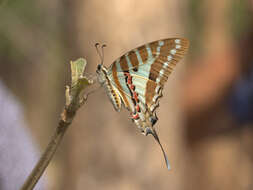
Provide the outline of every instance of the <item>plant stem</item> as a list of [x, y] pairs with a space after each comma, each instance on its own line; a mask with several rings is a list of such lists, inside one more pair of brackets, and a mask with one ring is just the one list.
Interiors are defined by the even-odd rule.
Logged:
[[61, 113], [61, 118], [56, 129], [54, 134], [51, 138], [50, 142], [47, 147], [45, 151], [27, 179], [23, 185], [21, 189], [22, 190], [32, 190], [38, 181], [50, 162], [56, 151], [65, 133], [72, 121], [75, 115], [75, 111], [73, 112], [69, 112], [71, 111], [67, 109], [71, 107], [72, 106], [69, 107], [64, 109], [62, 115]]

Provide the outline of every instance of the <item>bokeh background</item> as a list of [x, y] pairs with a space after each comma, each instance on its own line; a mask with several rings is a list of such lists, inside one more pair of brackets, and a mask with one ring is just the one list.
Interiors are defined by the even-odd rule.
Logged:
[[24, 121], [31, 134], [34, 145], [40, 152], [44, 150], [55, 128], [64, 105], [64, 87], [70, 80], [69, 61], [83, 56], [88, 60], [87, 72], [94, 75], [97, 65], [100, 61], [94, 47], [95, 42], [106, 43], [105, 56], [105, 65], [109, 65], [123, 53], [145, 43], [163, 38], [174, 37], [187, 37], [190, 41], [190, 48], [188, 54], [178, 65], [166, 84], [158, 113], [159, 120], [156, 126], [162, 143], [167, 153], [173, 169], [169, 173], [166, 169], [161, 151], [151, 136], [146, 137], [141, 135], [129, 118], [129, 113], [125, 110], [119, 113], [115, 112], [102, 88], [90, 96], [87, 103], [78, 113], [72, 125], [67, 132], [59, 149], [46, 171], [45, 188], [50, 190], [85, 189], [119, 189], [123, 190], [134, 189], [188, 190], [193, 189], [227, 189], [234, 190], [243, 189], [248, 190], [253, 189], [253, 135], [252, 131], [253, 113], [253, 26], [252, 22], [253, 2], [249, 0], [158, 0], [154, 1], [116, 0], [61, 0], [38, 0], [0, 0], [0, 79], [23, 108]]

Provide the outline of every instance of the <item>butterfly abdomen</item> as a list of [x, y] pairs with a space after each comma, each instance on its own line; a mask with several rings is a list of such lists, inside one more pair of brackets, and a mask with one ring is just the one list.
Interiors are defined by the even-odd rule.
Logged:
[[106, 92], [114, 107], [116, 111], [120, 111], [121, 107], [121, 100], [118, 94], [118, 93], [115, 92], [116, 88], [115, 90], [114, 88], [110, 83], [110, 81], [107, 82], [109, 83], [105, 83]]

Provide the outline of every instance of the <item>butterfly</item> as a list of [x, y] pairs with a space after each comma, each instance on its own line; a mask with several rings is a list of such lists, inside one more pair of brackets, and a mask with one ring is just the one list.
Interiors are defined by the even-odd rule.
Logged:
[[99, 82], [104, 88], [115, 110], [119, 112], [123, 106], [130, 111], [131, 118], [143, 135], [151, 134], [155, 139], [159, 145], [163, 153], [167, 167], [170, 171], [170, 165], [162, 145], [161, 144], [154, 126], [158, 119], [156, 112], [156, 110], [159, 106], [159, 101], [163, 94], [162, 92], [165, 84], [169, 76], [178, 62], [184, 55], [187, 51], [189, 46], [189, 40], [182, 38], [168, 38], [145, 44], [126, 53], [117, 59], [107, 68], [103, 64], [103, 57], [99, 52], [102, 62], [97, 67], [96, 74], [97, 72], [97, 78]]

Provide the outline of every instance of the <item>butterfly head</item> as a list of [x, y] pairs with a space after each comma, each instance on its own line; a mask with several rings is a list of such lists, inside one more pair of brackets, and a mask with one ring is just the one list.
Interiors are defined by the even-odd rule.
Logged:
[[97, 73], [99, 83], [104, 84], [106, 80], [107, 74], [107, 68], [103, 65], [104, 55], [104, 49], [106, 46], [104, 43], [101, 47], [101, 51], [99, 51], [100, 44], [98, 43], [96, 43], [95, 46], [98, 54], [101, 60], [101, 65], [100, 63], [97, 67], [96, 73]]
[[106, 81], [107, 73], [107, 69], [104, 65], [100, 64], [97, 66], [96, 74], [97, 72], [97, 77], [100, 84], [104, 84]]

